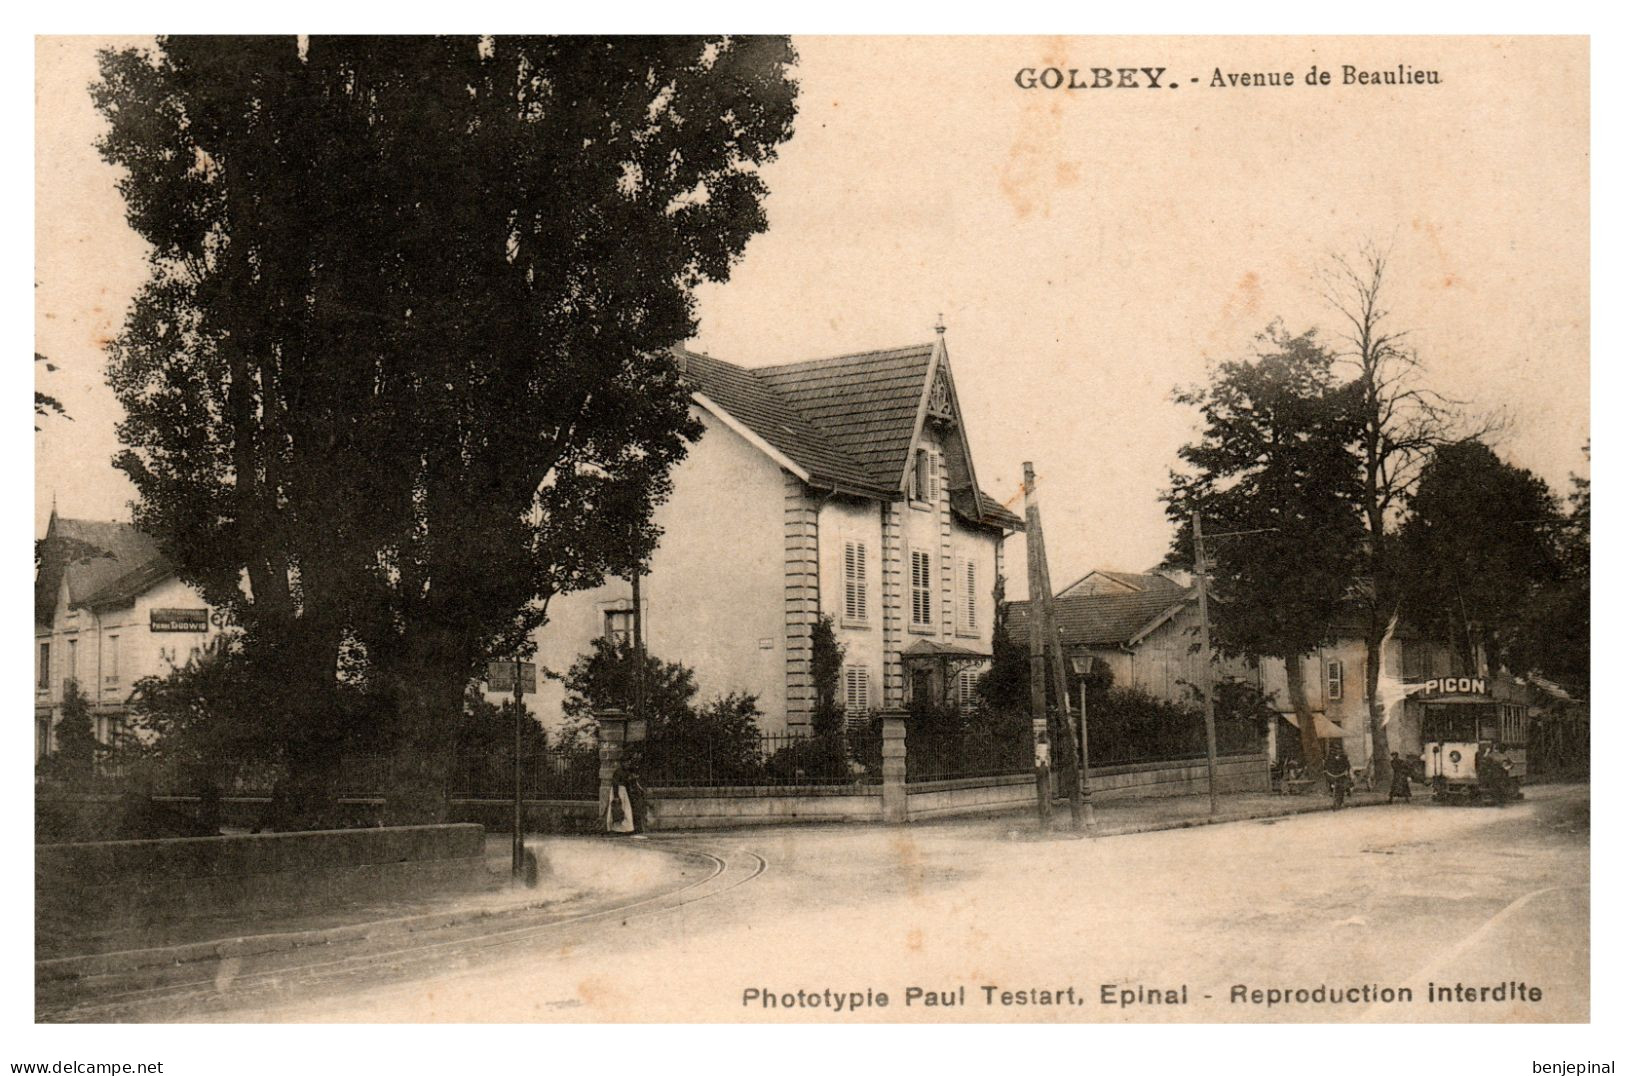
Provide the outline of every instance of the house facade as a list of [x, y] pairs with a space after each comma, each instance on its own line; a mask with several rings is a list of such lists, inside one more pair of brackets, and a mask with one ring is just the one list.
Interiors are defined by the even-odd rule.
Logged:
[[196, 589], [180, 581], [151, 538], [130, 524], [60, 518], [54, 511], [39, 549], [35, 593], [35, 759], [53, 750], [56, 728], [69, 685], [73, 685], [88, 702], [97, 739], [109, 743], [124, 729], [126, 708], [135, 683], [148, 676], [162, 676], [185, 664], [224, 630], [223, 618], [203, 601]]
[[[765, 733], [808, 729], [815, 704], [811, 667], [813, 624], [827, 614], [845, 651], [840, 688], [849, 719], [923, 697], [942, 701], [967, 691], [990, 655], [995, 583], [1003, 571], [1003, 540], [1022, 522], [978, 487], [943, 334], [922, 345], [771, 366], [745, 367], [689, 351], [676, 352], [704, 434], [673, 472], [673, 494], [655, 513], [663, 538], [639, 587], [644, 644], [652, 656], [692, 667], [704, 699], [735, 691], [756, 695]], [[549, 606], [549, 622], [536, 632], [537, 662], [548, 672], [562, 673], [601, 636], [628, 636], [634, 625], [631, 582], [616, 580], [594, 590], [559, 596]], [[559, 721], [565, 692], [556, 677], [540, 676], [534, 709], [546, 725]]]
[[[1057, 629], [1074, 669], [1086, 657], [1110, 669], [1114, 686], [1137, 688], [1156, 698], [1198, 706], [1200, 622], [1195, 588], [1160, 574], [1093, 570], [1055, 596]], [[1372, 762], [1366, 646], [1359, 626], [1351, 621], [1332, 625], [1326, 642], [1301, 658], [1305, 699], [1321, 741], [1340, 740], [1354, 768], [1362, 769]], [[1389, 750], [1410, 758], [1421, 754], [1424, 708], [1440, 696], [1439, 684], [1470, 675], [1454, 648], [1401, 622], [1384, 641], [1377, 692], [1383, 708]], [[1271, 761], [1299, 754], [1298, 716], [1291, 707], [1284, 660], [1267, 658], [1255, 663], [1215, 655], [1212, 670], [1213, 680], [1231, 679], [1249, 683], [1269, 697], [1278, 716], [1267, 735]], [[1534, 700], [1528, 687], [1506, 676], [1484, 677], [1484, 697], [1522, 707]], [[1010, 627], [1017, 642], [1026, 640], [1028, 602], [1015, 602], [1010, 606]]]

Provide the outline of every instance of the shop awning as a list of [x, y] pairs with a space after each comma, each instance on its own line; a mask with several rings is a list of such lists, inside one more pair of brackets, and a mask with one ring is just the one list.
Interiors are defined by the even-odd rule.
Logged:
[[[1322, 712], [1312, 712], [1317, 739], [1341, 739], [1344, 734], [1343, 729], [1329, 718]], [[1283, 712], [1280, 716], [1295, 728], [1300, 727], [1296, 714], [1291, 712]]]

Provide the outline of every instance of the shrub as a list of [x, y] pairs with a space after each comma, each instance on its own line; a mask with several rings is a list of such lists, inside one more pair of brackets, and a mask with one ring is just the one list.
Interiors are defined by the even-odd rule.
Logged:
[[95, 782], [97, 758], [103, 753], [103, 748], [96, 738], [88, 701], [71, 680], [65, 686], [61, 715], [53, 730], [54, 750], [40, 760], [37, 770], [39, 776], [58, 781], [71, 789], [81, 791], [88, 789]]

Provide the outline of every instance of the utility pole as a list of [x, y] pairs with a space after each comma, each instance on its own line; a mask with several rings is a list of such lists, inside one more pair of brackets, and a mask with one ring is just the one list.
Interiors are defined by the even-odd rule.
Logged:
[[643, 718], [644, 723], [641, 727], [646, 729], [645, 697], [646, 693], [644, 646], [641, 591], [641, 567], [635, 567], [631, 576], [632, 598], [632, 644], [634, 667], [632, 720], [634, 724]]
[[[1074, 831], [1086, 824], [1085, 786], [1081, 779], [1078, 742], [1073, 733], [1072, 719], [1066, 691], [1064, 656], [1055, 622], [1053, 594], [1050, 589], [1033, 466], [1030, 462], [1024, 462], [1029, 589], [1029, 640], [1037, 635], [1039, 648], [1046, 644], [1052, 657], [1052, 673], [1054, 681], [1063, 764], [1063, 782], [1068, 791], [1069, 809]], [[1033, 670], [1035, 685], [1043, 680], [1042, 653], [1035, 646]], [[1043, 622], [1036, 634], [1031, 622], [1041, 613]], [[1039, 701], [1042, 688], [1034, 686], [1034, 700]]]
[[1049, 766], [1044, 763], [1036, 749], [1036, 736], [1045, 728], [1047, 715], [1044, 656], [1045, 636], [1044, 625], [1040, 618], [1041, 566], [1034, 552], [1038, 517], [1032, 464], [1027, 462], [1024, 466], [1024, 494], [1026, 501], [1028, 600], [1028, 631], [1030, 702], [1035, 741], [1035, 768], [1038, 785], [1038, 801], [1040, 818], [1046, 829], [1051, 824], [1051, 808]]
[[522, 782], [522, 723], [525, 719], [525, 710], [523, 702], [523, 687], [522, 664], [520, 657], [517, 653], [513, 661], [514, 719], [513, 811], [512, 862], [512, 875], [515, 881], [522, 881], [525, 875]]
[[1216, 785], [1216, 735], [1214, 711], [1206, 574], [1207, 568], [1201, 524], [1201, 511], [1195, 510], [1192, 515], [1196, 583], [1198, 598], [1201, 638], [1200, 677], [1204, 711], [1207, 751], [1207, 766], [1210, 806], [1210, 815], [1216, 815], [1218, 807]]

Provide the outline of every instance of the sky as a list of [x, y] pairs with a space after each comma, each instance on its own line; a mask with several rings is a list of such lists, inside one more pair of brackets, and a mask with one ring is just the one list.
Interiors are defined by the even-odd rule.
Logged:
[[[1275, 319], [1334, 338], [1339, 327], [1316, 279], [1329, 262], [1373, 242], [1389, 252], [1391, 325], [1408, 330], [1428, 385], [1476, 412], [1502, 412], [1511, 421], [1497, 448], [1565, 492], [1589, 436], [1588, 57], [1584, 40], [1528, 38], [798, 38], [800, 98], [794, 135], [766, 170], [768, 231], [753, 240], [728, 281], [700, 288], [697, 349], [748, 366], [927, 341], [940, 315], [980, 481], [1019, 512], [1021, 464], [1034, 462], [1056, 588], [1094, 567], [1143, 570], [1164, 556], [1172, 532], [1158, 500], [1179, 447], [1195, 435], [1194, 412], [1170, 400], [1175, 387], [1202, 382], [1212, 362], [1247, 356], [1253, 337]], [[63, 515], [124, 519], [133, 490], [108, 462], [116, 450], [117, 406], [104, 382], [105, 351], [145, 273], [143, 244], [125, 225], [114, 173], [93, 150], [100, 123], [87, 95], [97, 41], [48, 37], [37, 44], [36, 189], [36, 346], [61, 368], [38, 382], [65, 402], [73, 421], [49, 419], [36, 439], [37, 533], [56, 504]], [[1048, 68], [1162, 68], [1159, 89], [1020, 89], [1017, 72]], [[1343, 86], [1343, 64], [1373, 71], [1405, 66], [1440, 73], [1438, 85]], [[1294, 86], [1214, 87], [1239, 72], [1293, 72]], [[1009, 565], [1012, 597], [1025, 592], [1019, 542]], [[1303, 85], [1310, 65], [1333, 72], [1333, 85]]]

